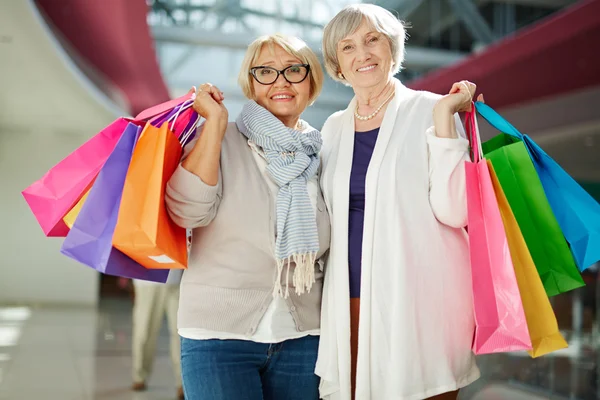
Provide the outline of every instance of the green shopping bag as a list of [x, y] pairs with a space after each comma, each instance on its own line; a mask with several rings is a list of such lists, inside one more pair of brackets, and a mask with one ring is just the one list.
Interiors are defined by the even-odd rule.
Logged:
[[517, 221], [544, 286], [547, 295], [552, 296], [584, 286], [584, 282], [579, 272], [574, 259], [565, 238], [547, 199], [539, 177], [523, 142], [518, 138], [503, 133], [482, 144], [485, 157], [491, 161]]

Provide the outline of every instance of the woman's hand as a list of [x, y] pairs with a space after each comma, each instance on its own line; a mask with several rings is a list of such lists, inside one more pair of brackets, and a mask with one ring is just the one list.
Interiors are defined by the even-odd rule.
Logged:
[[[458, 136], [454, 120], [454, 113], [461, 112], [471, 111], [473, 98], [476, 90], [476, 85], [468, 81], [462, 81], [454, 83], [449, 93], [441, 98], [434, 107], [433, 113], [433, 117], [436, 134], [438, 137], [449, 138], [457, 138]], [[483, 96], [480, 95], [478, 99], [483, 100]]]
[[448, 94], [442, 97], [437, 103], [434, 108], [434, 114], [441, 112], [439, 111], [452, 113], [463, 112], [471, 111], [472, 102], [476, 91], [476, 85], [468, 81], [464, 80], [459, 82], [454, 83]]
[[222, 92], [216, 87], [209, 83], [205, 83], [198, 88], [194, 102], [192, 107], [198, 114], [206, 119], [198, 138], [191, 151], [181, 164], [183, 168], [196, 175], [206, 184], [210, 186], [216, 186], [218, 181], [220, 162], [221, 145], [227, 129], [228, 121], [228, 111], [223, 103], [224, 97]]
[[224, 97], [223, 93], [215, 86], [209, 83], [206, 83], [199, 86], [198, 90], [196, 92], [196, 96], [192, 107], [197, 113], [208, 121], [213, 120], [227, 123], [228, 119], [228, 111], [223, 103]]

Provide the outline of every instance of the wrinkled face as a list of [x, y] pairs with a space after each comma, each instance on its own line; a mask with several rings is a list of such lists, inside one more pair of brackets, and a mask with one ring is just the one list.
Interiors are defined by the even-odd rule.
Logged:
[[[276, 81], [270, 84], [261, 84], [253, 77], [254, 100], [269, 111], [286, 125], [293, 128], [302, 113], [308, 105], [310, 94], [310, 74], [300, 83], [290, 83], [284, 78], [283, 74], [279, 74]], [[280, 71], [293, 65], [304, 64], [301, 60], [290, 54], [279, 45], [269, 46], [263, 46], [253, 67], [261, 66], [270, 67]], [[299, 80], [307, 71], [299, 67], [293, 67], [285, 73], [291, 81]], [[276, 72], [268, 69], [264, 69], [255, 72], [261, 80], [268, 81], [276, 76]]]
[[340, 68], [345, 80], [354, 88], [361, 87], [367, 88], [386, 83], [391, 75], [393, 64], [393, 59], [390, 44], [386, 36], [373, 28], [364, 20], [357, 30], [340, 41], [337, 46], [337, 55]]

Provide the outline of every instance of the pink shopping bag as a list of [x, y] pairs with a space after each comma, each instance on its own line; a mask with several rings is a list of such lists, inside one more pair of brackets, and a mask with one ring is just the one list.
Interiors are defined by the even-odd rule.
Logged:
[[481, 144], [474, 110], [467, 114], [466, 126], [469, 133], [473, 155], [473, 162], [465, 162], [468, 214], [468, 233], [470, 248], [474, 309], [476, 329], [473, 344], [474, 354], [496, 353], [532, 349], [531, 341], [511, 256], [509, 251], [508, 242], [491, 178], [488, 164], [482, 157]]
[[169, 112], [178, 105], [191, 99], [193, 95], [193, 90], [184, 96], [153, 107], [140, 113], [135, 119], [119, 118], [101, 131], [52, 168], [40, 179], [22, 191], [24, 197], [46, 236], [63, 237], [67, 235], [69, 229], [63, 220], [64, 217], [90, 188], [99, 172], [118, 142], [129, 122], [142, 126], [146, 120], [157, 118]]
[[76, 203], [91, 185], [104, 163], [112, 152], [128, 123], [127, 119], [119, 118], [92, 138], [52, 168], [40, 179], [25, 189], [22, 193], [43, 230], [46, 236], [66, 236], [69, 229], [62, 219]]

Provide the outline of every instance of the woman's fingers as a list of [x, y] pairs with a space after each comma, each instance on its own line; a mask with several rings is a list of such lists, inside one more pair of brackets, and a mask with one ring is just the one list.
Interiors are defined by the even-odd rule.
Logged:
[[461, 84], [459, 83], [454, 83], [451, 88], [449, 92], [449, 94], [454, 94], [459, 92], [461, 87]]
[[206, 94], [211, 96], [216, 102], [220, 103], [224, 100], [224, 96], [223, 92], [219, 90], [219, 88], [209, 83], [205, 83], [205, 84], [200, 85], [197, 92], [197, 96], [203, 95]]

